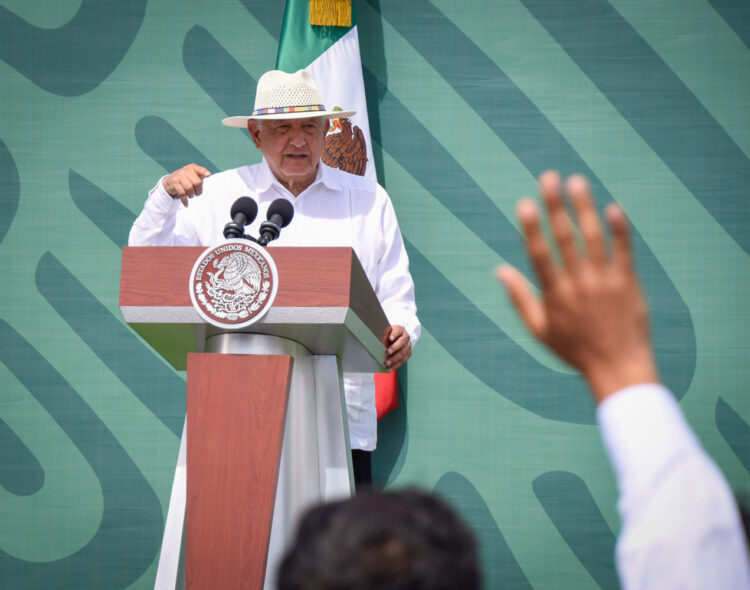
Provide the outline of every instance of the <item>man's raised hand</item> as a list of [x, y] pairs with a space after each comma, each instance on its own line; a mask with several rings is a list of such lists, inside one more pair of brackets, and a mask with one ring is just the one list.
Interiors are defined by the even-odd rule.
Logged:
[[163, 178], [162, 183], [165, 190], [172, 198], [181, 200], [184, 206], [188, 207], [188, 199], [202, 194], [202, 189], [203, 179], [207, 177], [211, 174], [207, 169], [197, 164], [191, 163], [175, 171]]
[[540, 282], [541, 298], [537, 297], [524, 277], [512, 266], [500, 266], [496, 274], [505, 286], [510, 298], [529, 330], [561, 358], [582, 372], [598, 401], [621, 388], [638, 383], [658, 381], [648, 328], [648, 310], [633, 267], [627, 220], [621, 208], [613, 203], [605, 211], [613, 236], [612, 253], [608, 253], [603, 230], [593, 202], [588, 182], [581, 176], [571, 176], [564, 187], [575, 211], [582, 240], [581, 248], [576, 242], [574, 227], [565, 209], [561, 177], [555, 172], [544, 172], [539, 179], [539, 188], [547, 209], [550, 227], [559, 251], [561, 264], [555, 264], [541, 229], [538, 208], [532, 199], [523, 199], [518, 203], [517, 212], [525, 237], [527, 250]]

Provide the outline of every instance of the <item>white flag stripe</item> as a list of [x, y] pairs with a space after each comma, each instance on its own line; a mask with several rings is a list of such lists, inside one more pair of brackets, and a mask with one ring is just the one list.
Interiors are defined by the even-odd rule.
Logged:
[[356, 114], [351, 119], [352, 125], [358, 127], [362, 130], [366, 143], [368, 160], [364, 175], [373, 180], [377, 180], [373, 158], [366, 101], [363, 80], [357, 27], [355, 25], [351, 30], [311, 63], [306, 69], [311, 73], [316, 82], [327, 109], [331, 109], [337, 106], [345, 110], [356, 110]]

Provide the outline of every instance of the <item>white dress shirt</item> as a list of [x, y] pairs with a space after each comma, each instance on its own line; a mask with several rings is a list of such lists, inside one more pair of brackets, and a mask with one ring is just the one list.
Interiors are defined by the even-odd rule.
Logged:
[[[246, 233], [257, 236], [260, 223], [265, 220], [269, 204], [280, 196], [294, 204], [294, 218], [272, 245], [299, 246], [353, 247], [384, 310], [390, 324], [404, 326], [415, 344], [422, 330], [416, 315], [413, 280], [409, 272], [408, 259], [392, 204], [385, 190], [373, 181], [328, 167], [321, 162], [314, 182], [296, 197], [277, 181], [264, 159], [262, 163], [221, 172], [204, 179], [202, 195], [189, 200], [189, 206], [185, 207], [165, 191], [161, 181], [151, 190], [143, 209], [131, 229], [129, 240], [130, 246], [211, 246], [223, 241], [223, 228], [230, 220], [231, 206], [238, 197], [248, 195], [258, 202], [259, 209], [257, 219], [246, 229]], [[351, 449], [373, 450], [376, 446], [377, 430], [373, 374], [345, 373], [344, 378]]]
[[618, 509], [623, 523], [616, 550], [617, 568], [622, 586], [625, 590], [718, 589], [750, 589], [750, 572], [746, 542], [734, 498], [722, 474], [703, 449], [688, 425], [675, 398], [666, 388], [657, 384], [643, 384], [624, 389], [606, 398], [598, 405], [597, 414], [605, 446], [614, 468], [619, 490]]

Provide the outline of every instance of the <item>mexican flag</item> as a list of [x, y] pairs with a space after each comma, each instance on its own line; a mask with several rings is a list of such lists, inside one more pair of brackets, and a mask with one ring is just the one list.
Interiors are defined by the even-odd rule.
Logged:
[[[276, 64], [277, 69], [291, 73], [305, 68], [314, 78], [327, 109], [355, 110], [356, 114], [349, 118], [331, 120], [323, 161], [328, 165], [377, 180], [372, 152], [359, 46], [358, 32], [350, 0], [287, 0]], [[398, 405], [398, 385], [396, 372], [375, 374], [377, 414], [379, 419]]]

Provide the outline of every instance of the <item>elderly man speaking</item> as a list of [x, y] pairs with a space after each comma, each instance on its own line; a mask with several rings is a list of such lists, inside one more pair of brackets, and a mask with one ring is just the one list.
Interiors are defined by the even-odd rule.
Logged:
[[[388, 370], [395, 370], [407, 361], [420, 332], [414, 297], [414, 286], [394, 209], [386, 191], [376, 182], [326, 166], [321, 160], [330, 117], [349, 117], [354, 112], [326, 110], [312, 76], [304, 69], [292, 74], [276, 71], [267, 72], [259, 79], [253, 115], [230, 117], [222, 121], [226, 126], [248, 128], [256, 147], [264, 154], [262, 163], [213, 174], [198, 164], [189, 164], [162, 178], [151, 191], [141, 213], [130, 230], [130, 246], [210, 246], [223, 240], [223, 230], [233, 203], [239, 196], [250, 195], [258, 202], [260, 220], [273, 200], [282, 197], [294, 204], [294, 220], [282, 233], [277, 243], [282, 246], [341, 246], [354, 248], [391, 325], [384, 360]], [[345, 373], [344, 382], [355, 483], [358, 488], [372, 482], [370, 451], [375, 450], [377, 428], [373, 374]]]

